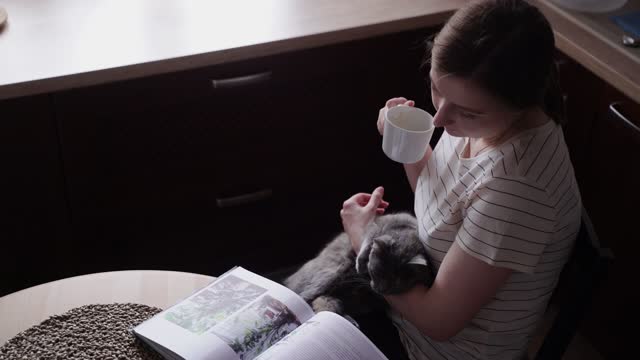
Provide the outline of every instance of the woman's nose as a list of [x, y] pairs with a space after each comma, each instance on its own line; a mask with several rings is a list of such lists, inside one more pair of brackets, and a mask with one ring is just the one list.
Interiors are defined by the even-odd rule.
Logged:
[[449, 108], [446, 104], [442, 103], [438, 107], [435, 116], [434, 114], [433, 122], [435, 127], [442, 127], [449, 124], [453, 122], [452, 120], [452, 116], [451, 112]]

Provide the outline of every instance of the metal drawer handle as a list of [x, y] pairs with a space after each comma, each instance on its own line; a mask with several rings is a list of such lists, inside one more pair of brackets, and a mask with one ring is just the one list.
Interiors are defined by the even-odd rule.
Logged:
[[616, 107], [622, 104], [621, 102], [614, 102], [609, 105], [609, 108], [612, 113], [617, 117], [623, 121], [626, 125], [630, 127], [634, 130], [638, 132], [640, 132], [640, 127], [633, 122], [621, 113]]
[[256, 202], [267, 199], [272, 197], [273, 193], [272, 189], [266, 189], [255, 192], [231, 197], [224, 198], [220, 198], [216, 199], [216, 203], [219, 208], [227, 208], [234, 207]]
[[236, 77], [221, 79], [215, 79], [211, 80], [212, 85], [214, 89], [224, 89], [245, 86], [252, 85], [268, 81], [272, 76], [272, 71], [266, 71], [266, 72]]

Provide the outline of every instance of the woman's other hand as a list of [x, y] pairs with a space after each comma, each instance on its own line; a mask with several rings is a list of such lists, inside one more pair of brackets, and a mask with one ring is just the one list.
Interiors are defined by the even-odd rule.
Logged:
[[416, 104], [413, 100], [408, 100], [403, 97], [398, 97], [390, 99], [386, 102], [385, 107], [381, 108], [379, 112], [379, 116], [377, 122], [377, 127], [380, 135], [383, 135], [384, 129], [384, 121], [386, 112], [389, 108], [400, 105], [413, 106]]
[[384, 191], [383, 187], [379, 187], [374, 190], [372, 194], [360, 193], [354, 195], [343, 203], [343, 207], [340, 213], [345, 233], [349, 236], [354, 251], [358, 254], [361, 244], [365, 229], [373, 220], [375, 216], [384, 214], [386, 208], [388, 207], [389, 203], [383, 200]]

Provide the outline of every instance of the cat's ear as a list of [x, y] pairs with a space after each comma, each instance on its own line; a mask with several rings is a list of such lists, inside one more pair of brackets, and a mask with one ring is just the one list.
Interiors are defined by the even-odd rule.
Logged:
[[423, 283], [429, 287], [431, 287], [434, 279], [433, 272], [431, 268], [430, 264], [425, 256], [421, 255], [417, 255], [406, 263], [411, 271], [413, 275], [412, 277], [422, 283]]
[[373, 238], [373, 242], [379, 246], [386, 248], [390, 248], [393, 246], [394, 240], [392, 236], [387, 234], [384, 234]]
[[426, 257], [420, 254], [418, 254], [408, 261], [407, 264], [428, 266], [427, 265], [427, 262]]
[[366, 274], [368, 271], [368, 266], [369, 258], [372, 247], [373, 241], [369, 235], [365, 235], [359, 251], [356, 257], [355, 266], [357, 273], [362, 274]]
[[370, 256], [370, 262], [372, 257], [376, 259], [376, 263], [384, 264], [388, 264], [392, 263], [397, 256], [394, 256], [394, 249], [396, 246], [394, 242], [394, 238], [389, 235], [385, 234], [376, 237], [372, 239], [372, 252]]

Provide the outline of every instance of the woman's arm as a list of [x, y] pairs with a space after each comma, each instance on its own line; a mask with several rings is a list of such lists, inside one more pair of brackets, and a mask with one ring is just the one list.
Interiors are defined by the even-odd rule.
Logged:
[[409, 182], [411, 187], [412, 191], [415, 192], [418, 178], [424, 167], [430, 157], [432, 153], [431, 146], [428, 146], [424, 156], [421, 160], [415, 163], [411, 164], [404, 164], [404, 168]]
[[[428, 146], [424, 156], [421, 160], [413, 164], [405, 164], [404, 166], [407, 177], [413, 192], [415, 192], [418, 177], [432, 153], [432, 148]], [[389, 99], [386, 103], [385, 106], [379, 110], [379, 114], [377, 122], [377, 127], [380, 134], [383, 135], [384, 129], [385, 114], [389, 108], [401, 105], [410, 106], [414, 106], [415, 104], [413, 100], [408, 100], [403, 97]]]
[[499, 289], [509, 277], [514, 270], [492, 266], [466, 253], [455, 241], [444, 259], [432, 287], [418, 286], [404, 294], [384, 296], [391, 306], [425, 335], [437, 341], [444, 341], [458, 333], [478, 312], [484, 305], [491, 301]]

